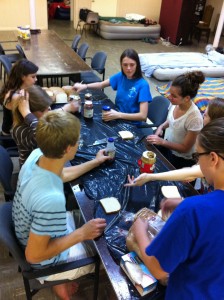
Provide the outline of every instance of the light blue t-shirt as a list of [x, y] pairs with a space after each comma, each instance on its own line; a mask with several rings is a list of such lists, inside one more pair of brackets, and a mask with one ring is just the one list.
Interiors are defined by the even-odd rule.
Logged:
[[115, 99], [115, 103], [119, 111], [125, 113], [138, 113], [140, 110], [140, 102], [150, 102], [152, 99], [148, 82], [143, 78], [133, 79], [129, 79], [121, 72], [120, 72], [109, 78], [111, 79], [109, 79], [112, 89], [117, 91], [116, 97]]
[[[39, 159], [39, 157], [43, 155], [40, 149], [35, 149], [30, 155], [21, 169], [18, 180], [17, 187], [13, 202], [13, 213], [12, 213], [16, 236], [23, 247], [25, 248], [27, 244], [30, 231], [38, 235], [48, 235], [52, 238], [60, 237], [67, 234], [65, 199], [62, 179], [55, 174], [40, 167], [36, 164]], [[68, 254], [68, 249], [60, 254], [50, 259], [44, 261], [38, 264], [32, 265], [37, 268], [43, 266], [55, 264], [61, 261], [66, 261]]]

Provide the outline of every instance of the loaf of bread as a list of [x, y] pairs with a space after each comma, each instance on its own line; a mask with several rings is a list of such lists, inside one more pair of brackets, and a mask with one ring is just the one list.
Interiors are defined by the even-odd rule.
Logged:
[[[147, 220], [148, 224], [148, 226], [147, 233], [150, 239], [154, 238], [164, 225], [165, 223], [163, 219], [154, 212], [151, 210], [147, 208], [143, 208], [135, 214], [134, 223], [138, 217], [144, 220]], [[127, 249], [130, 251], [135, 251], [140, 258], [142, 258], [141, 253], [140, 251], [133, 232], [132, 229], [132, 225], [128, 233], [126, 240]]]
[[68, 85], [66, 86], [62, 86], [62, 88], [67, 95], [68, 97], [71, 93], [75, 92], [72, 88], [72, 86]]
[[56, 96], [56, 103], [67, 103], [67, 98], [68, 100], [67, 95], [67, 94], [63, 92], [64, 93], [57, 93]]
[[113, 197], [106, 197], [108, 198], [104, 198], [100, 200], [100, 202], [104, 209], [107, 214], [118, 212], [121, 208], [121, 206], [117, 198]]
[[47, 88], [45, 90], [47, 94], [51, 97], [52, 101], [55, 102], [56, 100], [56, 96], [53, 92], [53, 91]]

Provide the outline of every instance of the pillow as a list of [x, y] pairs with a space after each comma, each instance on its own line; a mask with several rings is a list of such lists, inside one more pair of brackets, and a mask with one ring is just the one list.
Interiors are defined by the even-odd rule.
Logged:
[[207, 53], [208, 59], [212, 61], [212, 62], [217, 64], [219, 65], [223, 65], [224, 63], [224, 55], [214, 50], [210, 51]]
[[130, 14], [126, 14], [125, 18], [129, 20], [133, 20], [138, 21], [145, 18], [145, 16], [139, 14], [131, 13]]

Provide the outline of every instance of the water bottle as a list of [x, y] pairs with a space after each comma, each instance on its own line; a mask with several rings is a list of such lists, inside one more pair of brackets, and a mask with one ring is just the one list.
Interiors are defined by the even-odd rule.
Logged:
[[107, 155], [112, 159], [110, 160], [114, 160], [115, 158], [116, 149], [114, 143], [114, 139], [110, 137], [111, 138], [108, 138], [107, 142], [106, 151]]

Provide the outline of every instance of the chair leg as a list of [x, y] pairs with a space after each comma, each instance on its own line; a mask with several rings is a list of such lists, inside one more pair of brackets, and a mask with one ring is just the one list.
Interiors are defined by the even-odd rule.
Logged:
[[210, 34], [210, 30], [208, 30], [207, 33], [207, 43], [208, 45]]
[[29, 281], [27, 279], [23, 277], [24, 286], [25, 288], [26, 296], [27, 300], [32, 300], [32, 291], [31, 293], [30, 288]]
[[99, 277], [100, 263], [100, 259], [101, 258], [97, 257], [95, 265], [95, 269], [94, 284], [94, 289], [93, 300], [97, 300], [98, 296], [99, 281]]

